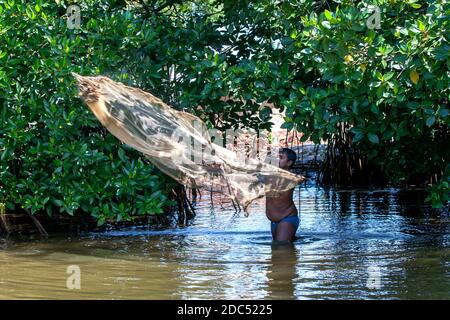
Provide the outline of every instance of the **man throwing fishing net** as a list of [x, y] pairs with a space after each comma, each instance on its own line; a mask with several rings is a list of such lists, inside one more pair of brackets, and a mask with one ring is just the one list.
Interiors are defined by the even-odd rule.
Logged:
[[84, 77], [73, 73], [78, 83], [80, 98], [86, 103], [97, 118], [111, 133], [124, 143], [141, 152], [159, 169], [186, 187], [195, 188], [204, 188], [211, 191], [220, 192], [228, 196], [248, 213], [249, 205], [256, 199], [267, 196], [267, 217], [274, 223], [273, 228], [274, 240], [291, 241], [299, 224], [295, 220], [296, 209], [292, 199], [292, 191], [304, 178], [287, 171], [295, 161], [292, 157], [293, 150], [285, 149], [280, 154], [279, 167], [254, 158], [246, 158], [243, 162], [237, 153], [213, 143], [205, 125], [199, 118], [192, 114], [173, 109], [158, 98], [149, 93], [136, 88], [129, 87], [105, 77]]

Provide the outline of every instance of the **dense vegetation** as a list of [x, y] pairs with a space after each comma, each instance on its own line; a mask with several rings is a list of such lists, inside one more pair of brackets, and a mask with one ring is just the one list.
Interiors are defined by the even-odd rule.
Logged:
[[[446, 1], [401, 1], [391, 0], [369, 1], [380, 8], [380, 28], [369, 28], [366, 23], [374, 12], [367, 10], [368, 1], [215, 1], [78, 1], [81, 11], [81, 29], [68, 29], [66, 21], [66, 7], [74, 1], [0, 1], [0, 201], [10, 210], [26, 209], [32, 212], [89, 212], [102, 224], [106, 219], [129, 220], [135, 216], [161, 213], [174, 204], [170, 196], [177, 184], [162, 175], [138, 154], [107, 133], [77, 97], [72, 71], [85, 75], [101, 74], [153, 93], [175, 107], [197, 113], [211, 126], [223, 129], [237, 127], [270, 128], [271, 108], [260, 106], [259, 102], [268, 101], [287, 113], [285, 128], [304, 132], [303, 138], [328, 142], [328, 157], [322, 173], [323, 183], [356, 184], [432, 185], [429, 200], [437, 207], [448, 201], [450, 177], [449, 143], [450, 8]], [[224, 102], [223, 95], [235, 98]]]

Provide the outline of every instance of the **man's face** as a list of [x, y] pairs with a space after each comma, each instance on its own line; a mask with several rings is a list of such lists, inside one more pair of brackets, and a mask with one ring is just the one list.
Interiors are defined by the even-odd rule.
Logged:
[[279, 153], [279, 166], [281, 169], [288, 170], [291, 163], [290, 159], [289, 161], [286, 154], [284, 153]]

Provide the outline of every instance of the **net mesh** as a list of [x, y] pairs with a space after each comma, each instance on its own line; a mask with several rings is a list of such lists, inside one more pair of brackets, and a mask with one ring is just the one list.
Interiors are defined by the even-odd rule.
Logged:
[[[274, 152], [267, 152], [267, 139], [256, 138], [247, 131], [243, 131], [233, 137], [222, 137], [217, 130], [213, 136], [200, 118], [189, 113], [172, 108], [151, 94], [136, 88], [129, 87], [103, 76], [87, 77], [73, 74], [77, 81], [79, 90], [79, 96], [88, 106], [101, 123], [115, 136], [124, 143], [141, 152], [157, 167], [163, 172], [189, 188], [202, 188], [227, 195], [248, 213], [250, 204], [255, 200], [264, 196], [275, 197], [280, 193], [294, 188], [303, 178], [272, 164], [278, 158], [278, 149]], [[224, 146], [220, 141], [230, 141]], [[215, 138], [213, 143], [211, 137]]]

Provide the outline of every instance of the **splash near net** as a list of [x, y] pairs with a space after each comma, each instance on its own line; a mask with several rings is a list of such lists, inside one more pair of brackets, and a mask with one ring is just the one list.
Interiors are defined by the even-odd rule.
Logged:
[[[189, 113], [175, 110], [153, 95], [136, 88], [129, 87], [103, 76], [87, 77], [73, 74], [78, 83], [79, 95], [102, 124], [115, 136], [124, 143], [141, 152], [159, 169], [185, 186], [192, 188], [202, 188], [227, 195], [248, 213], [248, 207], [254, 200], [264, 196], [275, 197], [280, 193], [294, 188], [303, 178], [278, 167], [278, 149], [267, 152], [269, 144], [264, 145], [265, 139], [257, 138], [248, 132], [227, 133], [225, 138], [228, 143], [223, 144], [223, 138], [218, 131], [208, 130], [200, 118]], [[215, 138], [213, 143], [211, 137]]]

